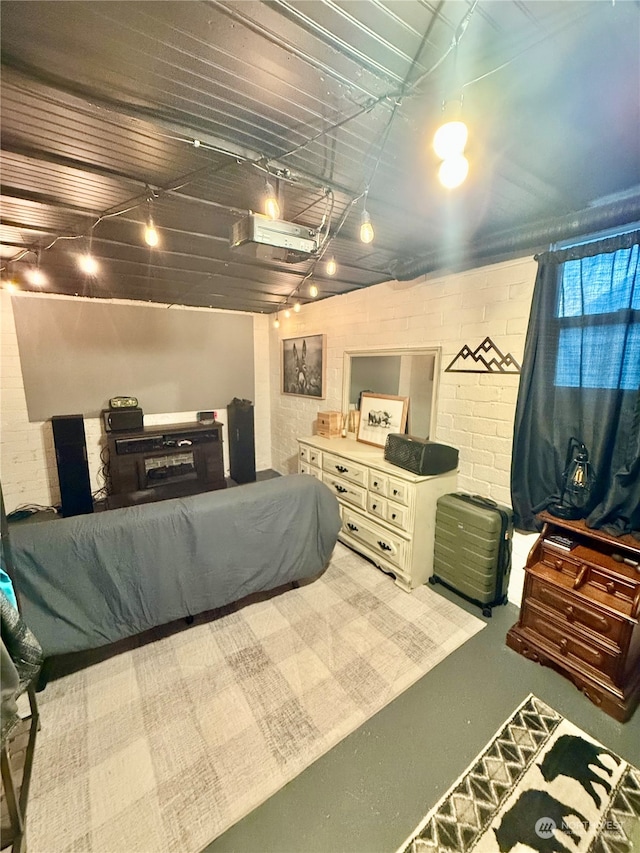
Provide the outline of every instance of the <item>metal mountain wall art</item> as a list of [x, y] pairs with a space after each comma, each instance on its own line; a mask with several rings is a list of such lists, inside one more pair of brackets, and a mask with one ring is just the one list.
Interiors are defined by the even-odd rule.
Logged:
[[458, 353], [445, 369], [445, 372], [484, 373], [520, 373], [520, 365], [511, 353], [503, 354], [490, 337], [486, 337], [476, 349], [472, 349], [469, 345], [464, 345]]

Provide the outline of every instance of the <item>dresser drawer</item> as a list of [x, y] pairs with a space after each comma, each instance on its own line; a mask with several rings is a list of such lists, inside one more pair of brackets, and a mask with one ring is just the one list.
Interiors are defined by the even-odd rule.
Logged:
[[609, 677], [614, 684], [618, 681], [621, 657], [620, 650], [612, 646], [601, 645], [595, 642], [591, 643], [571, 631], [567, 624], [556, 619], [554, 614], [528, 599], [524, 604], [521, 616], [521, 626], [527, 632], [532, 632], [539, 641], [556, 654], [559, 658], [575, 664], [586, 665], [595, 671]]
[[299, 472], [303, 474], [307, 474], [319, 480], [322, 480], [322, 473], [319, 468], [309, 465], [303, 462], [300, 462], [299, 467]]
[[624, 620], [609, 612], [599, 610], [590, 606], [587, 601], [580, 601], [573, 597], [568, 596], [563, 588], [558, 588], [535, 577], [531, 577], [530, 599], [540, 603], [554, 611], [557, 617], [570, 626], [574, 626], [596, 633], [618, 646], [622, 640], [626, 624]]
[[357, 485], [340, 478], [327, 473], [323, 473], [322, 480], [332, 491], [336, 495], [340, 501], [349, 503], [362, 509], [366, 509], [367, 505], [367, 493], [365, 489]]
[[388, 479], [387, 494], [388, 497], [396, 501], [405, 505], [409, 505], [411, 485], [403, 481], [390, 478]]
[[405, 564], [407, 543], [401, 537], [396, 536], [356, 513], [351, 512], [345, 507], [343, 514], [343, 531], [349, 537], [366, 546], [367, 551], [378, 556], [395, 568], [404, 569]]
[[299, 460], [320, 468], [322, 467], [322, 452], [314, 448], [308, 447], [302, 444], [299, 448]]
[[627, 578], [619, 576], [583, 561], [574, 563], [564, 560], [558, 560], [559, 565], [550, 566], [545, 560], [535, 564], [528, 569], [531, 575], [567, 590], [573, 591], [586, 601], [592, 601], [621, 615], [637, 619], [640, 614], [640, 587]]
[[323, 453], [322, 468], [326, 473], [357, 484], [366, 488], [367, 484], [367, 468], [365, 467], [329, 453]]
[[369, 491], [384, 496], [388, 495], [388, 480], [386, 476], [382, 475], [375, 471], [371, 471], [369, 479]]

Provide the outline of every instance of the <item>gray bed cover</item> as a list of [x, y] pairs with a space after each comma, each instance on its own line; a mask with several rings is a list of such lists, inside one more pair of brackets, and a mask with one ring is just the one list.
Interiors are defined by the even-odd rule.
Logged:
[[253, 592], [270, 590], [289, 582], [316, 575], [327, 565], [341, 527], [337, 500], [328, 487], [309, 475], [295, 474], [224, 490], [71, 518], [15, 526], [11, 532], [11, 544], [24, 619], [41, 644], [45, 657], [95, 648], [139, 633], [153, 627], [234, 602]]

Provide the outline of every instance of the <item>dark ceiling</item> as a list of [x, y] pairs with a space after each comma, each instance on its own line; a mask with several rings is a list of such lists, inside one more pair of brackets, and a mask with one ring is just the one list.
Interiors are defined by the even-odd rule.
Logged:
[[[638, 218], [640, 193], [640, 5], [636, 2], [460, 2], [456, 0], [326, 0], [243, 2], [20, 2], [2, 1], [2, 276], [32, 290], [23, 274], [39, 262], [50, 292], [273, 313], [290, 300], [309, 301], [308, 285], [316, 283], [321, 298], [434, 269], [454, 268], [546, 246], [553, 240]], [[267, 171], [280, 187], [284, 219], [321, 230], [327, 239], [314, 257], [295, 263], [256, 260], [229, 248], [230, 227], [251, 210], [259, 210]], [[463, 116], [469, 127], [469, 178], [459, 189], [447, 191], [435, 180], [438, 162], [430, 146], [444, 100], [463, 92]], [[75, 258], [90, 246], [101, 266], [97, 277], [79, 273]], [[149, 250], [141, 236], [150, 205], [161, 236], [158, 248]], [[357, 237], [367, 188], [366, 205], [375, 228], [375, 242], [365, 246]], [[324, 262], [333, 254], [339, 266], [336, 277], [327, 277]]]

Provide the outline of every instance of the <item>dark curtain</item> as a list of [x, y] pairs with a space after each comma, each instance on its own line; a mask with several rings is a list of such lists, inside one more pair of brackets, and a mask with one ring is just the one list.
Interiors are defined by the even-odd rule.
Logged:
[[569, 438], [574, 437], [585, 444], [597, 478], [585, 524], [618, 535], [629, 533], [640, 536], [640, 280], [638, 266], [640, 230], [627, 234], [536, 257], [539, 264], [526, 340], [515, 419], [511, 474], [512, 503], [518, 528], [529, 532], [539, 529], [535, 514], [559, 496]]

